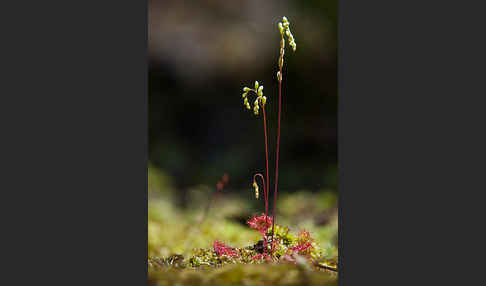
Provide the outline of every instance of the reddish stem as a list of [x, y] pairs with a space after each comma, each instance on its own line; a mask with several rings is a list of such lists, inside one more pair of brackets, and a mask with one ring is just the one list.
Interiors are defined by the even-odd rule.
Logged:
[[[265, 107], [263, 106], [262, 105], [264, 124], [265, 143], [266, 163], [266, 189], [269, 190], [269, 168], [268, 149], [267, 131], [266, 120], [266, 116]], [[266, 210], [266, 215], [268, 215], [268, 195], [265, 191]]]
[[271, 254], [273, 253], [274, 245], [273, 241], [274, 235], [274, 229], [276, 218], [276, 202], [277, 198], [278, 180], [279, 158], [279, 151], [280, 133], [281, 111], [281, 85], [283, 76], [282, 75], [282, 66], [280, 66], [279, 73], [280, 71], [279, 90], [279, 96], [278, 117], [277, 142], [276, 157], [276, 161], [275, 182], [274, 198], [273, 203], [273, 220], [271, 238], [272, 236], [272, 243]]
[[213, 192], [207, 204], [201, 220], [200, 223], [201, 224], [204, 222], [207, 216], [213, 201], [217, 198], [223, 190], [225, 185], [227, 184], [229, 180], [227, 174], [224, 174], [221, 181], [218, 181], [217, 185], [216, 183], [216, 191], [213, 191]]

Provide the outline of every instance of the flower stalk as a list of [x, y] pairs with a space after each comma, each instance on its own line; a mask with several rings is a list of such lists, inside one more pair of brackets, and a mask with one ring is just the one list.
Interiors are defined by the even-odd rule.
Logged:
[[[296, 51], [296, 44], [293, 35], [290, 30], [290, 24], [285, 16], [282, 19], [283, 23], [279, 22], [278, 25], [281, 36], [280, 47], [280, 54], [278, 62], [279, 70], [277, 73], [278, 87], [279, 94], [278, 113], [277, 139], [276, 154], [275, 177], [274, 188], [273, 211], [273, 222], [271, 236], [273, 241], [276, 216], [276, 205], [278, 188], [279, 154], [280, 140], [281, 118], [282, 92], [282, 69], [284, 61], [285, 47], [285, 39], [284, 35], [286, 35], [289, 42], [289, 44], [294, 52]], [[271, 253], [273, 253], [274, 247], [272, 243]]]
[[[271, 238], [273, 242], [276, 216], [276, 206], [278, 187], [280, 138], [282, 99], [282, 82], [283, 78], [282, 74], [282, 70], [284, 62], [285, 46], [285, 39], [286, 37], [294, 53], [296, 50], [296, 45], [295, 40], [290, 30], [290, 24], [287, 18], [284, 16], [278, 26], [281, 35], [280, 48], [280, 55], [278, 61], [278, 66], [279, 68], [277, 74], [279, 98], [278, 103], [278, 119], [277, 132], [275, 176], [274, 188], [273, 209]], [[252, 110], [248, 98], [248, 93], [255, 93], [257, 97], [254, 103], [253, 110], [255, 115], [258, 115], [260, 107], [262, 108], [264, 125], [265, 146], [266, 162], [266, 183], [261, 174], [255, 175], [253, 185], [255, 189], [256, 198], [258, 199], [258, 186], [255, 179], [257, 175], [260, 175], [264, 185], [265, 207], [265, 220], [267, 223], [268, 215], [268, 201], [269, 181], [269, 173], [268, 142], [265, 106], [266, 102], [266, 98], [263, 94], [263, 86], [259, 86], [258, 81], [255, 81], [255, 88], [243, 87], [243, 103], [247, 109]], [[270, 254], [271, 256], [273, 253], [275, 243], [272, 243]], [[266, 245], [266, 232], [264, 237]]]

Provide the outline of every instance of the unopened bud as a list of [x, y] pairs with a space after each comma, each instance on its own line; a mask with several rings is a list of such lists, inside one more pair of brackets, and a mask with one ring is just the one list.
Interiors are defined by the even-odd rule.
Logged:
[[279, 22], [278, 25], [280, 33], [282, 36], [284, 33], [284, 29], [282, 25], [283, 24]]
[[255, 196], [257, 200], [259, 197], [259, 189], [257, 184], [254, 180], [253, 185], [253, 186], [255, 190]]

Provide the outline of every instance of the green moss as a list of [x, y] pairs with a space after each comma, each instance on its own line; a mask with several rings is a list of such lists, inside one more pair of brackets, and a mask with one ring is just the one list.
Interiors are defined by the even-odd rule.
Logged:
[[[262, 239], [262, 235], [233, 217], [249, 217], [245, 201], [239, 197], [223, 196], [216, 200], [206, 218], [202, 220], [204, 207], [182, 210], [177, 208], [166, 198], [152, 197], [149, 203], [148, 221], [149, 275], [152, 285], [230, 285], [287, 285], [299, 285], [299, 279], [308, 279], [310, 285], [328, 285], [318, 283], [319, 279], [329, 282], [331, 286], [338, 282], [336, 272], [325, 269], [335, 269], [337, 262], [337, 215], [324, 225], [317, 225], [311, 213], [320, 212], [323, 208], [318, 206], [310, 213], [296, 218], [289, 217], [288, 213], [279, 214], [275, 232], [275, 240], [279, 240], [279, 247], [275, 248], [274, 258], [275, 262], [269, 263], [263, 259], [254, 260], [253, 257], [260, 253], [252, 248]], [[289, 264], [282, 259], [290, 248], [298, 244], [298, 232], [301, 228], [309, 231], [314, 241], [308, 258], [304, 261], [298, 259]], [[211, 247], [215, 240], [219, 240], [231, 247], [238, 253], [237, 257], [218, 256]], [[298, 203], [303, 197], [301, 192], [296, 194], [282, 194], [282, 201]], [[304, 200], [317, 202], [323, 195], [307, 193]], [[330, 204], [331, 208], [336, 206]], [[267, 235], [271, 232], [269, 228]]]
[[210, 268], [196, 269], [189, 268], [178, 270], [167, 268], [162, 268], [155, 270], [149, 270], [149, 285], [153, 286], [164, 285], [209, 285], [213, 286], [226, 285], [252, 285], [256, 286], [265, 285], [285, 285], [289, 286], [296, 285], [326, 285], [333, 286], [338, 285], [337, 274], [326, 271], [316, 271], [299, 265], [283, 263], [277, 264], [264, 264], [260, 265], [248, 264], [236, 264]]

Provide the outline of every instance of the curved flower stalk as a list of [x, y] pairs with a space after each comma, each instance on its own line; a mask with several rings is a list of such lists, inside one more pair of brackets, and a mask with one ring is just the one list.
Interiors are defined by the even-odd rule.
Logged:
[[255, 198], [258, 199], [259, 199], [259, 188], [256, 179], [259, 176], [262, 182], [264, 195], [265, 205], [265, 215], [268, 216], [268, 194], [267, 190], [265, 186], [265, 181], [262, 174], [258, 173], [254, 175], [253, 180], [253, 185], [255, 192]]
[[263, 238], [263, 245], [265, 252], [268, 249], [267, 244], [268, 246], [267, 230], [271, 227], [273, 219], [268, 216], [268, 194], [265, 185], [265, 181], [262, 174], [258, 173], [253, 176], [253, 185], [255, 192], [255, 198], [258, 199], [259, 197], [259, 189], [256, 178], [259, 177], [262, 181], [265, 203], [265, 213], [260, 216], [252, 218], [246, 222], [252, 228], [258, 231], [262, 234]]
[[[254, 102], [253, 111], [255, 115], [259, 115], [260, 106], [263, 112], [264, 131], [265, 143], [266, 167], [266, 181], [264, 179], [265, 204], [265, 214], [268, 215], [268, 196], [267, 192], [269, 189], [269, 174], [268, 143], [267, 128], [266, 121], [267, 123], [265, 108], [266, 103], [267, 99], [263, 94], [263, 86], [259, 85], [258, 81], [255, 81], [254, 88], [244, 87], [242, 96], [243, 98], [243, 103], [247, 109], [252, 110], [248, 98], [248, 93], [253, 93], [257, 96]], [[254, 179], [254, 187], [255, 185], [255, 177]], [[265, 188], [265, 181], [267, 186]]]

